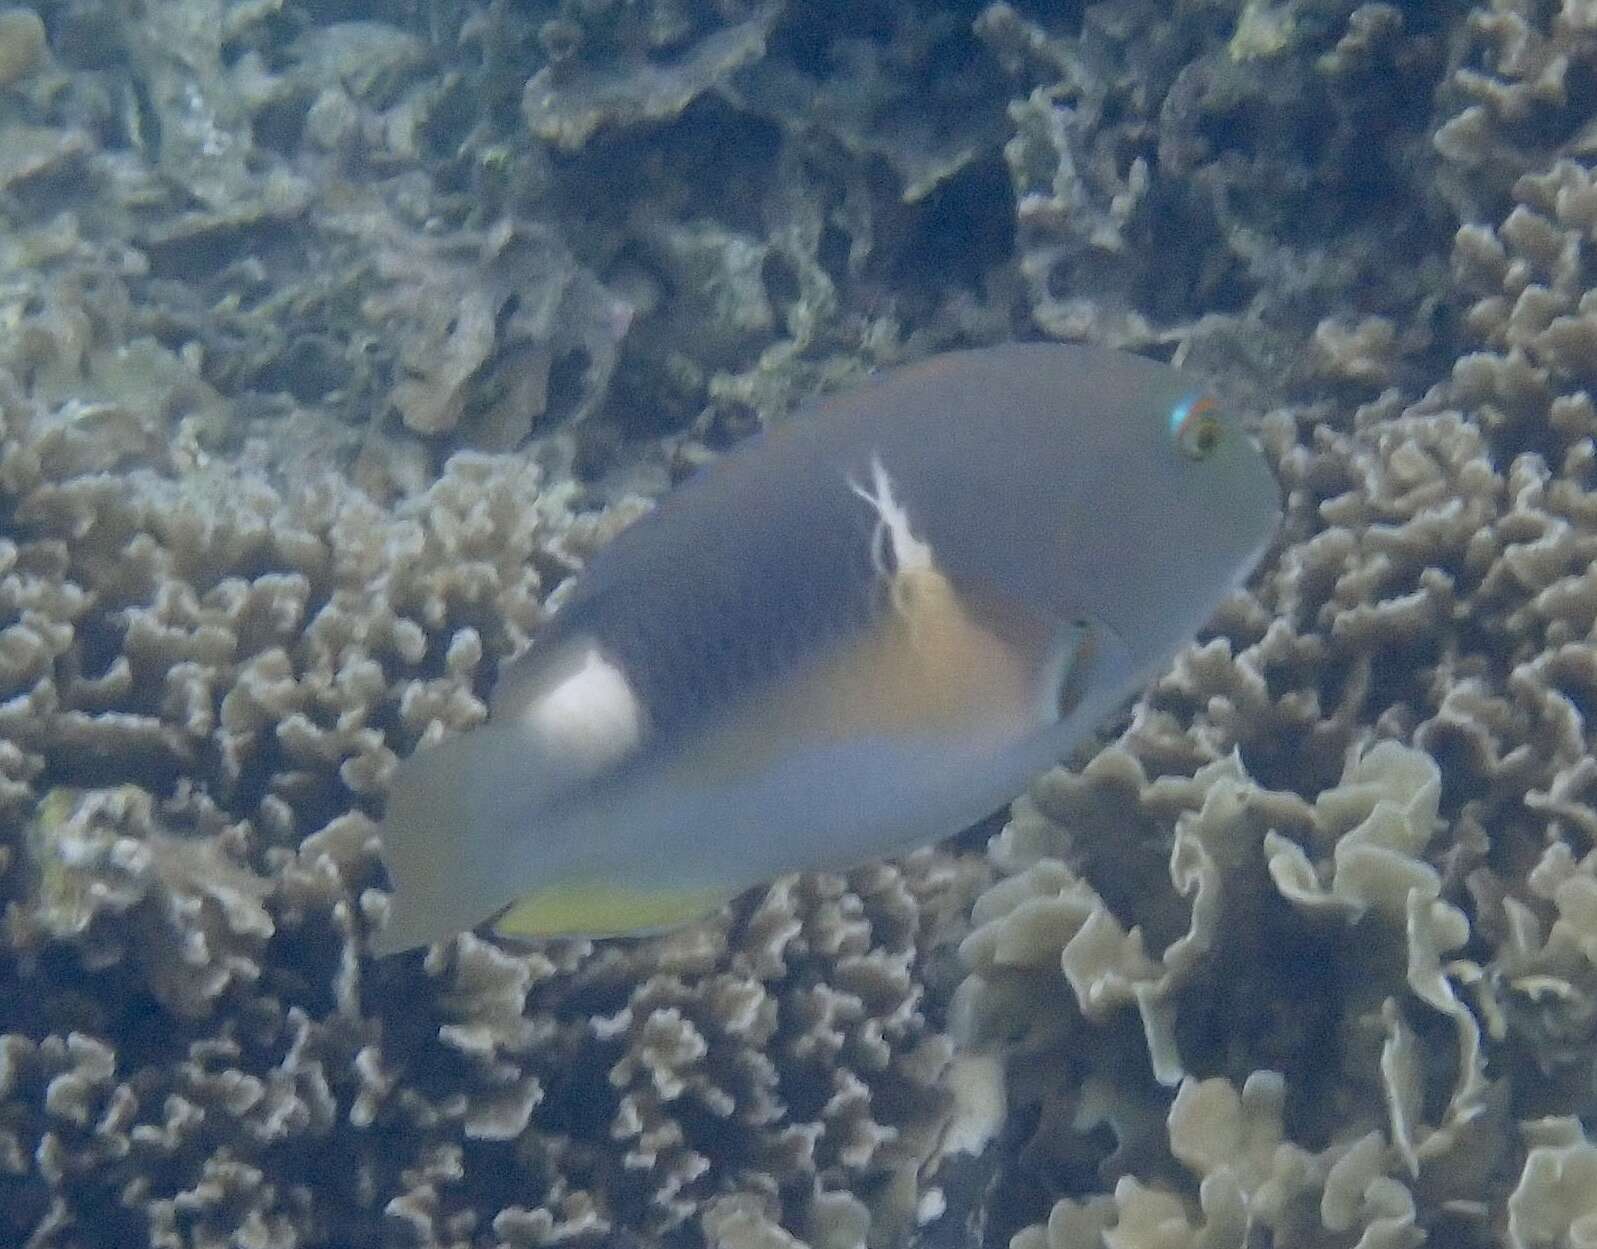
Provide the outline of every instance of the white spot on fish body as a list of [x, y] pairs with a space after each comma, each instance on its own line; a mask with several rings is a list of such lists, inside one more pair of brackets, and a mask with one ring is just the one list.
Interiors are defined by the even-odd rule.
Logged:
[[624, 671], [590, 643], [570, 671], [529, 703], [523, 721], [553, 750], [570, 761], [596, 770], [629, 755], [642, 741], [646, 714]]

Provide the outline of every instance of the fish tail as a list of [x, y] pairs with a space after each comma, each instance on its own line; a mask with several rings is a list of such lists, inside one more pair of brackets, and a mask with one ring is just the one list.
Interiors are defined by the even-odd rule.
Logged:
[[595, 818], [573, 820], [562, 800], [593, 779], [581, 761], [566, 760], [544, 749], [513, 719], [486, 725], [414, 754], [400, 765], [391, 784], [381, 836], [382, 854], [392, 885], [387, 922], [369, 941], [377, 958], [423, 945], [490, 922], [494, 933], [511, 940], [628, 934], [663, 930], [710, 914], [736, 892], [741, 880], [700, 879], [661, 858], [659, 851], [601, 854], [594, 845]]
[[507, 885], [502, 873], [512, 811], [525, 819], [541, 805], [539, 791], [548, 787], [522, 733], [513, 725], [491, 723], [416, 752], [400, 764], [389, 789], [381, 833], [382, 856], [390, 878], [391, 894], [387, 923], [371, 940], [372, 952], [379, 957], [428, 943], [475, 926], [514, 897], [514, 883]]

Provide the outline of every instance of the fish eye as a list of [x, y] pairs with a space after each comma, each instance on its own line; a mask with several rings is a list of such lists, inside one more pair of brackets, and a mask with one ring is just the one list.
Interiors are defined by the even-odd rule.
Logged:
[[1197, 461], [1205, 460], [1218, 449], [1224, 434], [1224, 426], [1214, 401], [1207, 396], [1183, 401], [1172, 410], [1170, 417], [1170, 429], [1179, 449], [1187, 458]]

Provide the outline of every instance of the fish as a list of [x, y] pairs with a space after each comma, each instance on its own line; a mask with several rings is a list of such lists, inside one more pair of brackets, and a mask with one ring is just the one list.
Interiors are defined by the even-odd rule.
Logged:
[[710, 915], [741, 893], [791, 871], [841, 871], [950, 837], [999, 809], [1159, 675], [1268, 551], [1281, 520], [1281, 488], [1260, 446], [1193, 378], [1164, 363], [1104, 347], [1042, 341], [954, 351], [876, 375], [849, 391], [818, 399], [692, 476], [598, 553], [524, 652], [500, 670], [484, 724], [415, 752], [396, 768], [380, 829], [381, 854], [392, 885], [387, 918], [370, 943], [380, 957], [485, 925], [507, 941], [657, 933]]

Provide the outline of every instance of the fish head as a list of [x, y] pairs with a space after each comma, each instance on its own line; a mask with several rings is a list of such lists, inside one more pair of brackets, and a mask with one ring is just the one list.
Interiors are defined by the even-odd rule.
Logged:
[[967, 457], [985, 471], [985, 481], [949, 490], [963, 496], [936, 537], [950, 564], [968, 580], [987, 582], [1001, 599], [1036, 606], [1052, 621], [1090, 622], [1115, 644], [1131, 674], [1146, 680], [1206, 623], [1268, 550], [1281, 520], [1281, 487], [1266, 455], [1236, 412], [1213, 400], [1200, 379], [1157, 361], [1103, 348], [1054, 344], [1009, 349], [1000, 448], [973, 447]]

